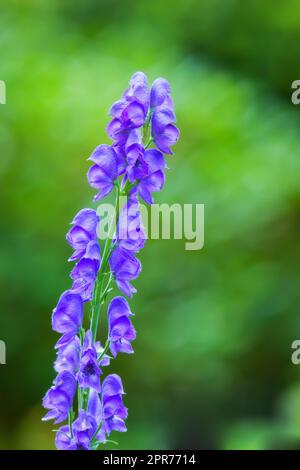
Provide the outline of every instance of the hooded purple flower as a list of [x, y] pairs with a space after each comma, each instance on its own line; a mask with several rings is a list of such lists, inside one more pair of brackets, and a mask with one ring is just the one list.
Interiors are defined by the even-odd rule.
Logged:
[[132, 189], [129, 195], [127, 202], [122, 209], [119, 219], [117, 237], [118, 242], [118, 246], [134, 253], [137, 252], [144, 247], [145, 243], [146, 237], [139, 208], [139, 203], [136, 189]]
[[115, 297], [111, 302], [108, 309], [109, 336], [110, 340], [110, 348], [111, 352], [114, 357], [120, 352], [129, 353], [133, 353], [133, 349], [130, 342], [136, 338], [136, 333], [134, 328], [129, 318], [129, 317], [133, 315], [127, 302], [123, 297]]
[[126, 432], [125, 420], [128, 415], [128, 411], [123, 403], [122, 396], [124, 393], [122, 382], [120, 377], [116, 374], [111, 374], [104, 379], [102, 386], [102, 405], [103, 409], [102, 414], [102, 419], [103, 419], [100, 436], [97, 437], [104, 439], [104, 435], [109, 435], [111, 431]]
[[146, 76], [141, 72], [136, 72], [132, 77], [130, 81], [130, 85], [123, 95], [122, 99], [113, 104], [110, 110], [110, 114], [113, 118], [107, 127], [107, 134], [120, 145], [124, 144], [128, 136], [129, 130], [139, 128], [144, 124], [147, 114], [149, 106], [149, 93]]
[[[165, 79], [161, 78], [155, 79], [151, 87], [150, 94], [150, 105], [151, 109], [154, 109], [162, 105], [170, 100], [170, 95], [171, 91], [169, 82]], [[172, 103], [169, 101], [169, 105], [172, 106]]]
[[98, 363], [96, 346], [93, 341], [92, 334], [91, 330], [88, 330], [85, 335], [82, 352], [80, 367], [78, 374], [78, 382], [82, 388], [87, 388], [91, 387], [100, 393], [100, 379], [101, 371]]
[[141, 264], [139, 260], [130, 252], [124, 249], [117, 246], [111, 254], [109, 262], [111, 270], [115, 278], [117, 285], [124, 295], [131, 297], [137, 290], [131, 285], [129, 281], [136, 279], [141, 271]]
[[174, 107], [172, 99], [170, 95], [170, 86], [166, 79], [159, 78], [153, 82], [150, 93], [150, 105], [153, 113], [152, 116], [152, 136], [156, 145], [163, 153], [172, 154], [170, 147], [176, 143], [179, 137], [179, 132], [177, 128], [174, 124], [176, 117], [174, 111]]
[[130, 85], [128, 89], [124, 92], [123, 98], [128, 102], [136, 101], [143, 106], [144, 112], [146, 116], [149, 106], [149, 101], [150, 97], [149, 94], [148, 83], [146, 75], [142, 72], [138, 72], [134, 73], [130, 80]]
[[76, 335], [82, 323], [83, 313], [83, 303], [82, 299], [80, 295], [69, 290], [63, 293], [60, 298], [56, 307], [53, 311], [52, 318], [52, 326], [53, 330], [64, 335], [68, 335], [71, 341], [72, 337]]
[[54, 419], [56, 424], [66, 420], [69, 411], [72, 405], [76, 389], [76, 381], [74, 377], [71, 373], [67, 371], [63, 371], [58, 375], [54, 381], [53, 385], [43, 398], [43, 404], [44, 408], [50, 410], [43, 419], [44, 421]]
[[90, 450], [85, 446], [83, 447], [77, 440], [74, 436], [72, 438], [70, 431], [70, 429], [68, 425], [64, 425], [57, 431], [55, 439], [56, 448], [59, 450]]
[[73, 254], [69, 259], [69, 261], [80, 259], [85, 253], [88, 243], [93, 240], [96, 240], [97, 236], [97, 227], [100, 219], [95, 210], [91, 209], [83, 209], [76, 215], [72, 222], [73, 227], [69, 231], [66, 236], [66, 238], [71, 247], [75, 250]]
[[95, 202], [103, 198], [110, 193], [114, 186], [114, 182], [118, 175], [118, 157], [113, 147], [104, 144], [97, 147], [94, 151], [89, 159], [95, 163], [89, 170], [87, 175], [90, 186], [98, 190], [98, 194], [94, 198]]
[[149, 205], [153, 204], [153, 200], [152, 193], [161, 191], [165, 181], [164, 169], [166, 168], [166, 163], [163, 154], [159, 151], [155, 149], [147, 149], [144, 154], [144, 159], [148, 166], [148, 175], [139, 181], [137, 187], [139, 193], [142, 199]]
[[90, 450], [91, 441], [97, 429], [97, 423], [93, 415], [83, 410], [79, 412], [78, 418], [73, 422], [72, 427], [72, 435], [71, 435], [69, 426], [62, 426], [57, 432], [55, 441], [57, 449], [62, 450]]
[[73, 435], [77, 442], [77, 449], [85, 449], [90, 450], [90, 444], [91, 440], [96, 432], [98, 426], [94, 416], [90, 413], [80, 410], [78, 418], [74, 422], [72, 427], [73, 431]]
[[76, 335], [72, 340], [58, 349], [57, 357], [54, 363], [54, 369], [59, 373], [65, 371], [67, 371], [71, 373], [75, 376], [79, 368], [80, 360], [81, 347], [79, 338]]
[[129, 132], [125, 147], [126, 163], [126, 177], [132, 184], [138, 180], [143, 178], [148, 175], [148, 165], [144, 158], [144, 148], [143, 144], [142, 139], [141, 129], [134, 129]]
[[74, 282], [73, 281], [72, 291], [80, 294], [84, 302], [91, 300], [93, 294], [94, 286], [100, 264], [100, 249], [98, 243], [95, 241], [93, 241], [88, 244], [85, 255], [81, 259], [75, 266], [72, 271], [70, 275]]

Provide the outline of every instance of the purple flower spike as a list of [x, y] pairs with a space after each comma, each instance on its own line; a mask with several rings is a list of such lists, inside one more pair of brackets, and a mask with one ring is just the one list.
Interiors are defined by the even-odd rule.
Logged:
[[[107, 324], [103, 324], [104, 315], [99, 315], [115, 283], [124, 296], [132, 297], [136, 290], [131, 283], [141, 273], [141, 264], [135, 255], [144, 247], [147, 236], [144, 230], [139, 199], [143, 199], [148, 205], [154, 202], [153, 193], [160, 191], [165, 183], [165, 171], [167, 167], [164, 154], [172, 154], [171, 148], [178, 139], [179, 132], [175, 125], [176, 120], [169, 82], [162, 78], [155, 79], [149, 91], [146, 74], [137, 71], [130, 79], [129, 86], [120, 99], [113, 104], [110, 110], [111, 120], [107, 127], [107, 133], [113, 141], [112, 145], [99, 145], [90, 156], [92, 163], [87, 175], [90, 186], [98, 191], [93, 201], [101, 200], [114, 189], [118, 204], [123, 201], [120, 196], [127, 196], [127, 200], [117, 213], [116, 229], [113, 239], [103, 242], [103, 254], [101, 258], [98, 230], [100, 219], [95, 210], [87, 208], [80, 211], [74, 218], [66, 239], [74, 251], [69, 261], [77, 261], [70, 274], [73, 286], [62, 294], [52, 316], [52, 328], [62, 335], [56, 344], [57, 356], [53, 366], [58, 375], [43, 400], [43, 405], [48, 411], [43, 420], [55, 419], [56, 424], [68, 420], [56, 433], [55, 443], [57, 448], [63, 450], [97, 450], [100, 444], [108, 441], [108, 437], [112, 431], [125, 432], [128, 412], [123, 403], [124, 390], [121, 378], [115, 374], [108, 375], [100, 382], [102, 371], [120, 353], [133, 353], [132, 343], [137, 337], [132, 321], [133, 314], [125, 297], [118, 296], [110, 301], [107, 313]], [[108, 331], [104, 348], [98, 339], [99, 319], [102, 332]], [[92, 302], [88, 307], [89, 318], [83, 319], [84, 302]], [[91, 324], [90, 330], [84, 331], [87, 319]], [[77, 391], [78, 399], [72, 404]]]
[[137, 278], [141, 271], [141, 264], [139, 260], [130, 252], [117, 246], [112, 253], [109, 263], [117, 284], [119, 288], [125, 296], [131, 297], [137, 290], [128, 282]]
[[55, 380], [53, 385], [43, 398], [43, 404], [44, 408], [50, 410], [42, 420], [47, 420], [54, 419], [56, 424], [61, 422], [65, 420], [72, 405], [76, 389], [76, 381], [73, 375], [69, 371], [65, 371], [60, 373]]
[[53, 330], [59, 333], [64, 334], [69, 334], [75, 336], [79, 329], [82, 323], [83, 313], [83, 304], [82, 299], [80, 295], [71, 291], [65, 291], [61, 296], [56, 307], [53, 311], [52, 320], [52, 326]]
[[123, 297], [117, 297], [112, 300], [109, 306], [108, 311], [109, 334], [110, 340], [110, 351], [115, 358], [118, 352], [133, 353], [133, 349], [130, 342], [136, 338], [136, 333], [134, 328], [131, 322], [128, 317], [132, 315], [132, 313], [127, 302]]
[[78, 382], [82, 388], [86, 388], [90, 387], [99, 392], [100, 392], [100, 379], [101, 371], [98, 363], [97, 356], [97, 352], [95, 344], [93, 343], [92, 334], [91, 330], [88, 330], [85, 335], [84, 344], [83, 344], [81, 361], [80, 368], [78, 375]]
[[90, 186], [98, 190], [98, 194], [94, 198], [95, 202], [96, 201], [101, 199], [110, 193], [114, 186], [114, 182], [118, 175], [118, 161], [117, 156], [115, 150], [111, 147], [107, 145], [99, 145], [94, 151], [89, 159], [95, 163], [88, 171], [88, 181]]

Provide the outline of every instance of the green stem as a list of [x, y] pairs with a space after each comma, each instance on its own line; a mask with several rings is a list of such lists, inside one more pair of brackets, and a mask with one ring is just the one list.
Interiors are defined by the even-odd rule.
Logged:
[[108, 350], [110, 345], [110, 341], [108, 337], [107, 339], [103, 350], [100, 355], [99, 353], [98, 360], [99, 363]]
[[92, 307], [91, 322], [91, 328], [93, 336], [95, 342], [97, 333], [100, 314], [101, 306], [104, 300], [109, 287], [111, 280], [111, 276], [108, 283], [104, 288], [104, 283], [106, 275], [106, 270], [108, 263], [111, 250], [114, 232], [115, 227], [116, 227], [119, 214], [119, 203], [120, 189], [119, 185], [116, 185], [116, 193], [115, 212], [115, 216], [112, 218], [108, 233], [107, 239], [106, 239], [103, 251], [101, 265], [96, 283], [94, 299]]
[[73, 408], [71, 408], [68, 413], [68, 424], [71, 438], [73, 438], [72, 421], [73, 423]]

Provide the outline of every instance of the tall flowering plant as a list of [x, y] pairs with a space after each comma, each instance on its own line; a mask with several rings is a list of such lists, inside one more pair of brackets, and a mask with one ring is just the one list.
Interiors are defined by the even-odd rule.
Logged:
[[[111, 106], [110, 113], [111, 119], [106, 130], [113, 143], [109, 145], [103, 144], [97, 147], [90, 156], [91, 166], [87, 175], [89, 185], [97, 191], [93, 201], [100, 201], [111, 192], [115, 191], [115, 214], [102, 249], [99, 244], [98, 233], [100, 218], [94, 209], [82, 209], [74, 218], [66, 238], [73, 251], [69, 261], [76, 262], [71, 272], [72, 286], [60, 296], [52, 315], [52, 329], [61, 335], [56, 345], [57, 355], [54, 366], [57, 375], [43, 399], [43, 406], [48, 410], [43, 420], [54, 420], [55, 424], [65, 423], [56, 432], [56, 448], [64, 450], [96, 450], [103, 443], [108, 442], [111, 431], [125, 432], [128, 412], [123, 403], [124, 390], [121, 378], [116, 374], [103, 373], [111, 360], [121, 353], [133, 354], [132, 342], [137, 337], [132, 321], [133, 314], [125, 297], [131, 298], [136, 291], [132, 284], [141, 272], [141, 264], [136, 255], [144, 246], [146, 238], [139, 209], [139, 198], [148, 204], [153, 204], [153, 193], [160, 191], [164, 185], [166, 165], [164, 154], [172, 154], [171, 147], [178, 140], [179, 132], [175, 125], [174, 108], [168, 81], [161, 78], [156, 79], [149, 90], [145, 73], [137, 72], [132, 77], [128, 88], [120, 99]], [[105, 306], [114, 281], [122, 295], [112, 299], [107, 308], [107, 337], [103, 345], [99, 340], [99, 324], [100, 312]], [[120, 196], [126, 196], [126, 202], [123, 207], [119, 207]]]

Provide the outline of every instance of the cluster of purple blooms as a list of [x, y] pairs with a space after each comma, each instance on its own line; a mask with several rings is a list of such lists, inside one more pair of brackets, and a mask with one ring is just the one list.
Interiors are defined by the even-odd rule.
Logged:
[[[104, 347], [97, 338], [100, 308], [105, 303], [113, 281], [124, 296], [131, 297], [136, 291], [131, 282], [137, 278], [141, 270], [141, 263], [135, 256], [144, 246], [146, 238], [139, 209], [139, 197], [148, 204], [153, 204], [153, 193], [161, 190], [164, 184], [166, 164], [164, 154], [172, 154], [171, 147], [178, 140], [179, 132], [175, 125], [175, 117], [169, 83], [163, 78], [156, 79], [149, 90], [146, 76], [140, 71], [131, 77], [130, 85], [121, 98], [110, 109], [111, 120], [106, 131], [113, 141], [112, 145], [99, 145], [89, 158], [93, 163], [87, 174], [89, 185], [97, 191], [94, 201], [101, 200], [115, 189], [116, 200], [115, 230], [112, 237], [107, 237], [102, 251], [97, 237], [100, 219], [94, 209], [83, 209], [76, 215], [66, 236], [68, 242], [74, 251], [69, 260], [76, 263], [71, 272], [72, 287], [62, 294], [52, 315], [52, 329], [62, 335], [56, 344], [57, 356], [53, 366], [57, 374], [52, 386], [43, 398], [43, 405], [48, 411], [43, 420], [53, 419], [56, 424], [68, 421], [57, 430], [55, 442], [58, 449], [67, 450], [94, 450], [107, 441], [112, 431], [126, 432], [127, 409], [123, 403], [124, 390], [121, 379], [117, 374], [109, 374], [102, 380], [103, 369], [110, 364], [111, 356], [115, 358], [119, 353], [134, 353], [131, 343], [137, 336], [131, 321], [132, 313], [126, 299], [119, 295], [110, 301], [107, 312], [108, 334]], [[90, 325], [85, 329], [84, 306], [90, 302]], [[117, 211], [119, 195], [127, 195], [127, 203]], [[76, 416], [75, 403], [78, 411]]]

